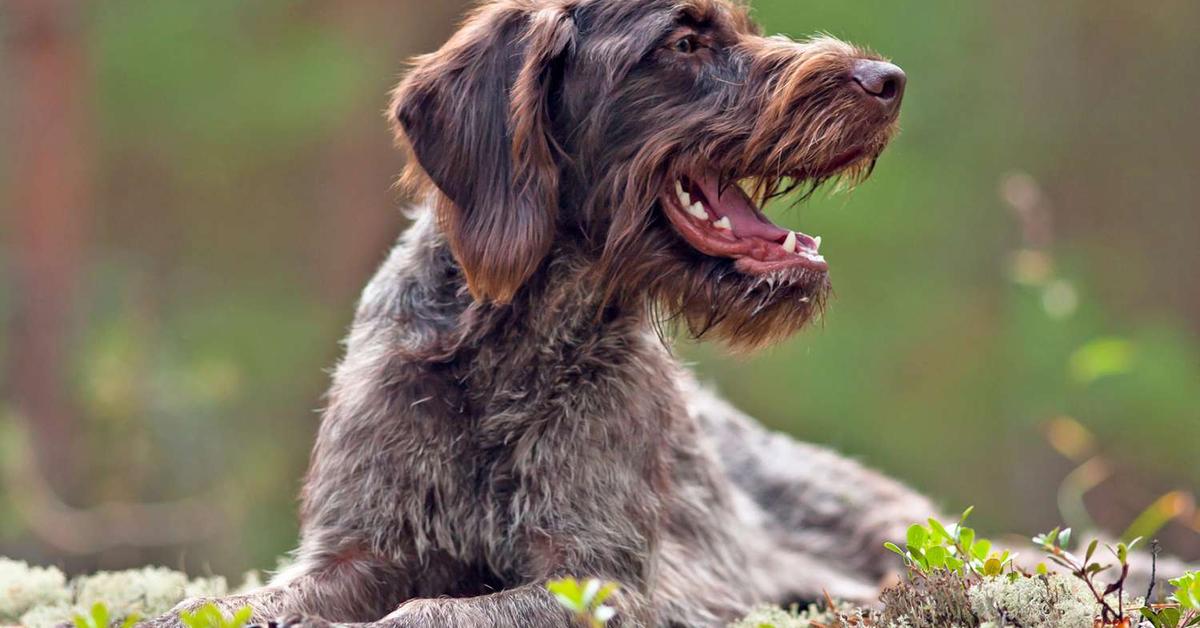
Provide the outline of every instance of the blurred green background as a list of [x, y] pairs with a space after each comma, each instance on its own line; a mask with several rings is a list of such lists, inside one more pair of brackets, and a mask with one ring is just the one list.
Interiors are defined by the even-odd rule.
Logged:
[[[404, 223], [392, 182], [402, 166], [380, 113], [407, 55], [436, 48], [451, 31], [464, 3], [447, 0], [104, 0], [5, 0], [0, 5], [0, 378], [0, 554], [79, 570], [157, 563], [226, 576], [272, 565], [296, 540], [295, 503], [325, 386], [358, 291]], [[754, 6], [767, 31], [800, 36], [822, 30], [873, 47], [901, 64], [911, 76], [902, 134], [861, 189], [774, 210], [779, 221], [824, 236], [838, 293], [823, 323], [778, 349], [748, 359], [725, 356], [718, 347], [686, 345], [681, 350], [706, 379], [766, 424], [839, 449], [906, 480], [953, 509], [976, 503], [980, 528], [1029, 534], [1062, 522], [1123, 532], [1139, 515], [1176, 554], [1200, 559], [1200, 272], [1200, 33], [1200, 3], [1184, 0], [1138, 3], [1085, 0], [757, 1]]]

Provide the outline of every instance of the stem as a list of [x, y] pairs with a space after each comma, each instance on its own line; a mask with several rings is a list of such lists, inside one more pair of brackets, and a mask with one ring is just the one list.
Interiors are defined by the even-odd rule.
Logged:
[[1147, 604], [1152, 603], [1154, 589], [1155, 591], [1157, 576], [1156, 578], [1157, 559], [1161, 549], [1159, 541], [1156, 539], [1151, 542], [1151, 554], [1152, 562], [1150, 579], [1150, 583], [1147, 595], [1145, 599]]

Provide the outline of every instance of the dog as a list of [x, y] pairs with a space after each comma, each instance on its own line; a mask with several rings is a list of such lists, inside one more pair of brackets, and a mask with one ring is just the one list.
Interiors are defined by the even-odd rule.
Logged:
[[[730, 0], [492, 0], [479, 6], [441, 50], [416, 59], [388, 109], [399, 143], [412, 154], [404, 179], [427, 200], [414, 211], [414, 222], [366, 289], [330, 391], [302, 495], [302, 538], [293, 564], [260, 591], [215, 601], [227, 611], [249, 605], [257, 621], [292, 627], [352, 623], [384, 627], [559, 627], [574, 621], [545, 587], [555, 577], [593, 577], [619, 584], [613, 627], [718, 626], [737, 619], [755, 605], [821, 599], [873, 600], [895, 564], [880, 547], [936, 511], [928, 500], [897, 482], [823, 449], [770, 432], [697, 383], [673, 355], [668, 339], [674, 330], [747, 352], [792, 336], [820, 313], [831, 285], [820, 239], [775, 225], [759, 208], [782, 193], [804, 194], [831, 179], [854, 183], [866, 178], [895, 133], [906, 81], [903, 71], [873, 53], [826, 36], [801, 42], [762, 35], [745, 7]], [[179, 611], [207, 602], [193, 601], [151, 624], [177, 626]]]

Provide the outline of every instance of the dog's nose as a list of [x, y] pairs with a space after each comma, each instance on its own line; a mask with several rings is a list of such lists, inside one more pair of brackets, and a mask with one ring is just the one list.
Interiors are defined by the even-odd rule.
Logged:
[[851, 75], [853, 82], [865, 93], [881, 103], [891, 112], [897, 111], [903, 98], [907, 78], [903, 70], [894, 64], [880, 61], [862, 59], [855, 62]]

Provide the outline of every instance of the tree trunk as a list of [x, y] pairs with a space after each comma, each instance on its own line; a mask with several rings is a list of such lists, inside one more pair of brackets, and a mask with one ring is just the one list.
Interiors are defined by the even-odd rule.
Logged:
[[8, 395], [33, 436], [36, 456], [43, 472], [57, 490], [69, 489], [78, 452], [78, 427], [69, 389], [70, 341], [73, 335], [75, 302], [83, 254], [90, 192], [85, 136], [88, 75], [78, 10], [86, 5], [69, 0], [5, 0], [11, 35], [5, 40], [10, 70], [6, 82], [13, 99], [11, 128], [13, 139], [8, 145], [11, 168], [9, 207], [13, 278], [16, 291], [7, 368]]

